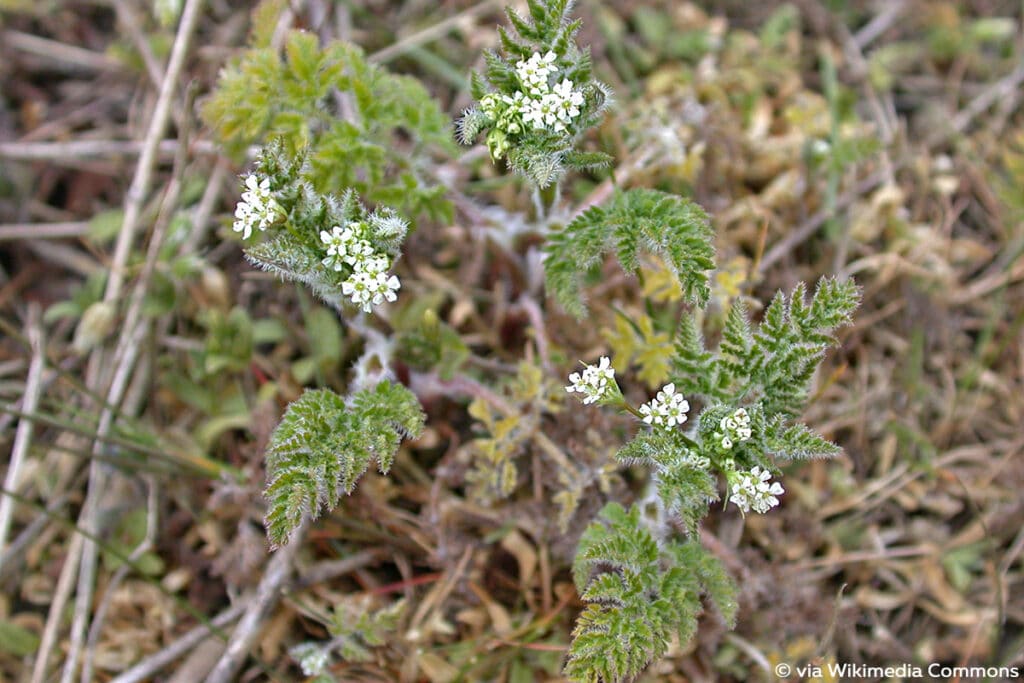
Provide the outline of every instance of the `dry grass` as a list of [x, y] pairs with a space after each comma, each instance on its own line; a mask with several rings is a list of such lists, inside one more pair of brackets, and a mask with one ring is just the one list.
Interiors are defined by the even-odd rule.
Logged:
[[[535, 293], [536, 239], [508, 236], [530, 199], [475, 152], [438, 164], [458, 211], [453, 225], [421, 224], [408, 245], [402, 292], [426, 297], [470, 347], [469, 376], [447, 382], [398, 367], [428, 411], [427, 435], [401, 453], [391, 477], [367, 476], [351, 499], [285, 553], [267, 554], [261, 524], [262, 449], [284, 405], [301, 391], [304, 359], [316, 355], [321, 382], [340, 387], [360, 342], [339, 326], [339, 347], [319, 357], [309, 312], [317, 307], [301, 292], [250, 271], [226, 228], [238, 171], [196, 122], [195, 101], [211, 89], [218, 66], [244, 43], [248, 13], [224, 3], [186, 3], [198, 21], [167, 30], [131, 0], [95, 5], [0, 2], [0, 393], [0, 443], [11, 452], [0, 523], [0, 680], [203, 680], [298, 680], [285, 649], [299, 640], [324, 638], [323, 617], [337, 605], [382, 607], [404, 597], [407, 609], [398, 630], [369, 663], [334, 665], [335, 676], [346, 681], [554, 680], [579, 603], [565, 571], [580, 529], [608, 497], [627, 498], [637, 482], [607, 473], [608, 437], [627, 424], [596, 410], [560, 410], [545, 403], [574, 359], [596, 357], [615, 318], [599, 311], [581, 327]], [[784, 505], [770, 516], [747, 518], [716, 508], [703, 537], [743, 586], [739, 627], [728, 634], [709, 616], [696, 642], [651, 669], [649, 680], [748, 680], [776, 661], [1023, 665], [1024, 349], [1024, 132], [1021, 6], [1012, 2], [801, 2], [789, 27], [774, 3], [713, 3], [707, 14], [691, 4], [583, 2], [584, 36], [621, 103], [597, 140], [616, 155], [618, 181], [690, 193], [714, 214], [719, 237], [719, 301], [741, 292], [759, 299], [830, 272], [856, 278], [865, 302], [824, 367], [806, 419], [845, 448], [845, 458], [789, 468]], [[497, 3], [331, 3], [308, 0], [280, 22], [360, 43], [396, 70], [418, 74], [453, 114], [469, 102], [460, 85], [467, 64], [493, 39]], [[483, 432], [465, 408], [471, 399], [501, 415], [519, 414], [529, 427], [518, 447], [519, 487], [500, 502], [472, 483]], [[628, 310], [641, 305], [639, 286], [610, 269], [590, 295]], [[231, 349], [233, 307], [257, 321], [255, 349]], [[610, 189], [600, 178], [580, 178], [566, 190], [569, 200], [594, 202]], [[552, 495], [568, 489], [580, 502], [559, 525]], [[723, 45], [716, 58], [698, 59], [702, 40]], [[523, 376], [522, 361], [544, 373]]]

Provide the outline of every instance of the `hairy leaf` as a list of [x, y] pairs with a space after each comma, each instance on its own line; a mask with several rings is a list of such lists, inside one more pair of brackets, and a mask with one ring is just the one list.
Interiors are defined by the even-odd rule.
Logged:
[[708, 272], [714, 268], [713, 235], [707, 214], [696, 204], [684, 198], [654, 190], [636, 189], [618, 193], [604, 206], [590, 208], [560, 231], [553, 234], [546, 245], [547, 259], [545, 264], [548, 289], [567, 311], [581, 318], [586, 311], [582, 294], [582, 275], [607, 253], [614, 251], [624, 269], [633, 273], [639, 268], [638, 253], [643, 250], [662, 255], [679, 280], [685, 296], [698, 305], [704, 305], [710, 294]]
[[309, 390], [290, 405], [272, 435], [266, 456], [268, 483], [264, 493], [268, 501], [266, 524], [269, 539], [274, 546], [285, 543], [306, 514], [317, 517], [323, 509], [334, 509], [342, 492], [351, 493], [356, 483], [373, 461], [383, 473], [389, 469], [402, 436], [415, 438], [422, 431], [424, 416], [415, 395], [401, 385], [383, 381], [373, 387], [357, 392], [348, 406], [342, 397], [329, 390]]

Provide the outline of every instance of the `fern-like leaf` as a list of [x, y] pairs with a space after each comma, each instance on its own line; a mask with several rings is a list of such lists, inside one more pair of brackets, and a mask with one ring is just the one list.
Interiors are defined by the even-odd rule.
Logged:
[[[319, 192], [333, 192], [342, 187], [353, 188], [373, 203], [396, 203], [412, 215], [423, 212], [433, 216], [446, 216], [451, 206], [440, 197], [443, 187], [424, 184], [415, 170], [432, 150], [452, 150], [450, 119], [415, 78], [393, 74], [368, 62], [358, 46], [341, 42], [321, 46], [315, 34], [293, 30], [284, 41], [284, 56], [269, 46], [250, 49], [222, 69], [215, 92], [203, 107], [203, 116], [227, 149], [240, 156], [248, 146], [278, 137], [292, 154], [307, 149], [311, 163], [306, 175]], [[353, 116], [344, 119], [335, 108], [334, 92], [348, 93]]]
[[798, 286], [788, 300], [779, 292], [765, 312], [764, 318], [754, 334], [753, 360], [746, 369], [750, 387], [761, 394], [765, 412], [796, 416], [802, 408], [814, 373], [824, 352], [833, 342], [835, 328], [849, 323], [859, 300], [859, 290], [853, 282], [824, 277], [819, 283], [814, 296], [808, 306], [804, 299], [804, 286]]
[[342, 492], [349, 493], [373, 460], [385, 474], [390, 467], [402, 436], [415, 438], [422, 431], [424, 416], [415, 395], [401, 385], [383, 381], [375, 386], [356, 393], [348, 406], [342, 397], [329, 390], [309, 390], [290, 405], [272, 435], [266, 456], [268, 482], [265, 492], [268, 508], [265, 521], [269, 540], [275, 546], [285, 543], [305, 514], [317, 518], [323, 509], [334, 509]]
[[784, 428], [779, 420], [780, 424], [771, 425], [766, 431], [764, 442], [765, 451], [773, 456], [791, 459], [825, 458], [834, 457], [842, 451], [837, 445], [824, 438], [803, 424], [794, 424]]
[[707, 214], [696, 204], [684, 198], [654, 190], [635, 189], [616, 194], [606, 206], [590, 208], [561, 230], [551, 236], [547, 245], [546, 277], [548, 289], [566, 310], [580, 318], [586, 311], [582, 295], [582, 275], [607, 252], [614, 251], [624, 269], [633, 273], [639, 268], [638, 253], [642, 250], [661, 254], [678, 278], [686, 297], [700, 305], [705, 304], [710, 294], [708, 273], [714, 266], [713, 236]]
[[675, 342], [675, 354], [672, 360], [672, 381], [683, 395], [694, 395], [717, 399], [721, 398], [722, 382], [720, 378], [721, 365], [714, 361], [716, 355], [706, 349], [702, 335], [696, 319], [692, 314], [684, 313], [678, 326]]
[[700, 596], [707, 591], [728, 620], [735, 612], [735, 591], [730, 591], [731, 582], [720, 566], [696, 542], [659, 544], [641, 520], [639, 509], [635, 506], [628, 511], [613, 502], [604, 508], [598, 521], [591, 524], [582, 536], [573, 569], [574, 578], [581, 596], [588, 604], [577, 620], [565, 669], [568, 679], [578, 683], [616, 683], [635, 679], [653, 660], [665, 654], [674, 632], [685, 643], [692, 637], [702, 608]]

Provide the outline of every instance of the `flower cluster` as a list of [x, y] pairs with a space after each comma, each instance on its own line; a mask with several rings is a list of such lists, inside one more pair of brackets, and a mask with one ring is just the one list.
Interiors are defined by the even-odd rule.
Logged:
[[669, 429], [682, 424], [687, 420], [687, 413], [690, 407], [688, 401], [680, 394], [675, 393], [675, 385], [671, 383], [664, 386], [654, 399], [640, 407], [639, 411], [645, 423], [659, 426]]
[[542, 57], [537, 51], [527, 60], [520, 60], [516, 65], [516, 73], [522, 85], [532, 97], [540, 97], [548, 92], [548, 77], [558, 69], [555, 63], [557, 56], [554, 52], [549, 51]]
[[342, 293], [367, 312], [384, 301], [395, 301], [401, 283], [396, 275], [388, 275], [391, 265], [390, 259], [385, 255], [377, 253], [367, 238], [367, 229], [365, 224], [360, 222], [350, 222], [345, 227], [335, 226], [329, 231], [321, 231], [320, 236], [321, 241], [326, 248], [327, 254], [321, 261], [325, 266], [336, 271], [341, 271], [347, 266], [352, 270], [351, 274], [342, 284]]
[[756, 465], [750, 472], [743, 471], [731, 472], [728, 476], [731, 490], [729, 500], [737, 505], [744, 514], [752, 509], [759, 513], [763, 514], [779, 504], [778, 496], [785, 492], [780, 482], [774, 482], [769, 485], [772, 474]]
[[751, 438], [752, 434], [749, 415], [744, 408], [739, 408], [730, 415], [723, 417], [719, 424], [719, 430], [714, 433], [713, 437], [723, 450], [730, 451], [735, 443], [747, 441]]
[[241, 232], [243, 239], [248, 239], [251, 235], [254, 228], [263, 231], [275, 222], [283, 212], [280, 206], [271, 193], [269, 178], [258, 180], [256, 174], [250, 174], [244, 179], [246, 191], [242, 193], [241, 198], [236, 207], [233, 228], [234, 232]]
[[583, 93], [574, 87], [573, 81], [564, 78], [553, 86], [548, 82], [552, 75], [557, 74], [558, 68], [555, 63], [557, 55], [550, 51], [543, 55], [535, 52], [529, 59], [517, 62], [515, 71], [522, 89], [511, 95], [492, 93], [482, 97], [479, 108], [494, 126], [487, 139], [492, 156], [496, 159], [502, 158], [510, 147], [509, 135], [518, 135], [528, 128], [563, 132], [580, 114], [584, 99]]
[[615, 372], [610, 366], [610, 361], [608, 357], [601, 357], [598, 366], [586, 364], [583, 373], [574, 373], [569, 376], [570, 385], [565, 387], [568, 393], [577, 392], [586, 395], [582, 403], [587, 404], [596, 402], [616, 387], [614, 376]]
[[329, 658], [327, 650], [312, 642], [305, 642], [293, 647], [289, 652], [293, 659], [299, 664], [304, 676], [309, 677], [322, 675], [326, 669], [329, 662]]

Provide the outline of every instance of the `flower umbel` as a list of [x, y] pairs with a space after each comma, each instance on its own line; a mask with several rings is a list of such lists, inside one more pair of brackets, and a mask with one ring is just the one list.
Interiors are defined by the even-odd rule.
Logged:
[[607, 394], [615, 386], [614, 371], [610, 366], [610, 359], [606, 357], [601, 357], [597, 366], [586, 364], [583, 373], [573, 373], [568, 377], [571, 384], [565, 387], [568, 393], [578, 392], [586, 395], [582, 403], [587, 404], [596, 402]]
[[385, 300], [392, 302], [397, 299], [397, 291], [401, 286], [399, 278], [394, 275], [388, 276], [387, 272], [391, 265], [387, 257], [378, 255], [357, 261], [353, 269], [353, 273], [342, 285], [343, 294], [350, 297], [353, 303], [360, 306], [364, 312], [371, 312], [372, 306], [381, 304]]
[[779, 504], [778, 496], [784, 494], [784, 489], [779, 482], [773, 482], [769, 485], [772, 474], [756, 465], [750, 472], [740, 471], [727, 474], [731, 490], [729, 500], [736, 504], [744, 514], [751, 509], [763, 514]]
[[721, 419], [719, 426], [719, 430], [714, 433], [713, 437], [724, 451], [732, 450], [733, 444], [749, 440], [753, 434], [750, 425], [750, 416], [744, 408], [739, 408], [731, 414]]
[[516, 63], [516, 72], [524, 88], [532, 95], [541, 95], [549, 91], [548, 76], [558, 69], [554, 64], [557, 57], [554, 52], [549, 51], [542, 57], [537, 51], [527, 60], [522, 60]]
[[343, 228], [335, 225], [330, 232], [320, 231], [321, 242], [327, 247], [327, 256], [321, 261], [324, 265], [336, 271], [341, 271], [344, 263], [355, 267], [356, 263], [373, 255], [373, 249], [369, 242], [362, 238], [364, 227], [361, 223], [351, 222]]
[[643, 417], [645, 423], [659, 426], [669, 429], [682, 424], [687, 420], [687, 413], [689, 409], [689, 402], [680, 394], [675, 394], [675, 384], [671, 383], [664, 386], [654, 399], [640, 407], [639, 411]]
[[299, 665], [302, 670], [304, 676], [317, 676], [323, 673], [326, 669], [329, 662], [329, 656], [327, 650], [312, 642], [305, 642], [291, 648], [289, 653], [292, 657]]
[[255, 174], [250, 174], [245, 179], [246, 191], [242, 193], [241, 198], [236, 207], [233, 228], [234, 232], [241, 232], [243, 239], [248, 239], [251, 235], [254, 228], [263, 231], [275, 222], [282, 213], [282, 209], [271, 193], [269, 178], [258, 180]]
[[558, 73], [557, 56], [554, 52], [549, 51], [543, 55], [536, 51], [529, 59], [516, 62], [516, 73], [523, 89], [510, 95], [493, 92], [483, 96], [479, 103], [479, 109], [487, 118], [493, 127], [487, 138], [487, 144], [494, 159], [500, 159], [508, 152], [513, 142], [509, 137], [518, 136], [530, 130], [545, 130], [561, 133], [580, 116], [585, 99], [582, 91], [575, 88], [572, 80], [563, 79], [552, 88], [549, 84], [549, 77]]

